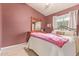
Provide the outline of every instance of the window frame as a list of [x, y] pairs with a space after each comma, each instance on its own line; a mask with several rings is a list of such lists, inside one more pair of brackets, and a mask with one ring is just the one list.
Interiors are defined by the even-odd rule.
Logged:
[[[65, 29], [64, 26], [67, 26], [68, 27], [68, 22], [69, 22], [70, 18], [69, 14], [64, 14], [64, 15], [57, 16], [57, 18], [56, 18], [56, 25], [57, 27], [56, 28], [57, 28], [57, 30], [61, 30], [62, 29], [64, 30]], [[62, 24], [59, 25], [62, 25], [63, 27], [58, 26], [58, 22], [61, 22]], [[65, 22], [67, 21], [67, 25], [64, 25]], [[69, 18], [68, 20], [66, 18]], [[61, 19], [61, 20], [60, 20]], [[64, 22], [64, 23], [63, 22]], [[63, 26], [64, 25], [64, 26]]]

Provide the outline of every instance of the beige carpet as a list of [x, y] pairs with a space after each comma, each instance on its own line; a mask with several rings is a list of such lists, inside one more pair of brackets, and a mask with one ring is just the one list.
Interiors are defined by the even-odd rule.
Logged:
[[20, 47], [22, 48], [13, 48], [0, 51], [0, 56], [37, 56], [37, 55], [33, 50], [29, 49], [30, 50], [23, 48], [25, 47]]
[[[38, 56], [34, 51], [30, 49], [29, 50], [22, 48], [23, 49], [18, 48], [20, 49], [14, 49], [10, 50], [0, 51], [0, 56]], [[76, 55], [79, 56], [79, 53]]]
[[8, 50], [4, 50], [1, 52], [1, 56], [28, 56], [28, 55], [24, 49], [25, 48], [15, 48], [13, 49]]
[[[8, 49], [2, 50], [0, 50], [0, 56], [38, 56], [34, 51], [30, 49], [26, 49], [26, 48], [20, 46], [20, 47]], [[76, 55], [79, 56], [79, 53]]]

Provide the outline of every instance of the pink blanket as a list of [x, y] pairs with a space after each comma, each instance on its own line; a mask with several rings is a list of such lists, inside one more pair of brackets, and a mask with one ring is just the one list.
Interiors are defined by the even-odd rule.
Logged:
[[56, 45], [59, 47], [63, 47], [63, 46], [67, 41], [68, 43], [68, 39], [61, 36], [60, 36], [53, 34], [49, 33], [51, 34], [47, 33], [35, 32], [33, 32], [32, 31], [31, 36], [42, 39], [43, 40], [47, 41]]

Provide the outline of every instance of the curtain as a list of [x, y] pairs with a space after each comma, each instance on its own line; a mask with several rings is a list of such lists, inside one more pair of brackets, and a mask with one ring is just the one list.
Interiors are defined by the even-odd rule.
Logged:
[[64, 16], [68, 16], [69, 18], [68, 23], [68, 27], [76, 30], [77, 28], [77, 22], [78, 18], [77, 20], [78, 16], [78, 10], [73, 10], [75, 11], [71, 11], [68, 13], [63, 15], [57, 16], [53, 16], [53, 28], [54, 30], [57, 29], [57, 22], [56, 22], [58, 18], [59, 20], [59, 16], [60, 17], [64, 18]]
[[53, 16], [52, 20], [53, 18], [53, 29], [54, 31], [57, 27], [57, 24], [56, 19], [57, 21], [57, 16]]
[[68, 23], [68, 27], [75, 29], [77, 29], [77, 22], [78, 18], [77, 20], [78, 16], [78, 10], [73, 11], [69, 12], [69, 15], [70, 19]]

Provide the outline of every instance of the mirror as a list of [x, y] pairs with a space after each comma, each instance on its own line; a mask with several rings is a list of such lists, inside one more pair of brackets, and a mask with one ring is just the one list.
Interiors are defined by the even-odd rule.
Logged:
[[31, 21], [32, 19], [32, 31], [41, 31], [41, 28], [42, 24], [41, 19], [40, 19], [33, 17], [32, 17]]

